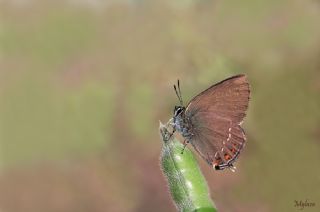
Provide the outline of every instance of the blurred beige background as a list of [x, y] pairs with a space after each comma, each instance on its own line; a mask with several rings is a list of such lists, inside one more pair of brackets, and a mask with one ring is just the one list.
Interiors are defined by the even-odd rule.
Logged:
[[179, 78], [182, 83], [182, 93], [185, 101], [212, 84], [237, 73], [247, 73], [252, 89], [250, 106], [244, 126], [248, 136], [248, 142], [237, 163], [238, 172], [215, 172], [202, 161], [198, 160], [210, 186], [211, 195], [220, 211], [296, 211], [295, 200], [313, 202], [317, 206], [305, 208], [305, 211], [320, 211], [320, 60], [320, 2], [315, 0], [227, 1], [201, 0], [197, 1], [91, 0], [42, 1], [38, 0], [1, 0], [0, 5], [0, 212], [29, 212], [176, 211], [168, 195], [166, 183], [159, 167], [159, 158], [161, 147], [158, 131], [158, 120], [167, 121], [172, 115], [174, 105], [178, 103], [171, 85]]

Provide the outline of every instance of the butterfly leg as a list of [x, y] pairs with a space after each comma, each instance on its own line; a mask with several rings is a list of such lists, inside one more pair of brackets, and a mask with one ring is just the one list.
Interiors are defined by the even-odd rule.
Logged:
[[172, 129], [172, 132], [168, 133], [169, 135], [168, 134], [168, 139], [166, 140], [170, 140], [174, 134], [176, 130], [175, 126], [173, 122], [173, 118], [172, 118], [167, 122], [166, 126], [169, 127], [173, 128]]
[[184, 145], [182, 150], [181, 153], [182, 155], [184, 151], [186, 146], [188, 145], [189, 141], [190, 140], [185, 139], [183, 143], [183, 145]]
[[170, 134], [169, 137], [169, 141], [171, 139], [174, 134], [176, 130], [174, 127], [173, 130]]

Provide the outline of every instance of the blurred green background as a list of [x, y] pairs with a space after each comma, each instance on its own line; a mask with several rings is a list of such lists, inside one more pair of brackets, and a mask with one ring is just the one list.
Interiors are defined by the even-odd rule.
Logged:
[[198, 160], [210, 186], [211, 194], [220, 211], [296, 211], [295, 200], [313, 202], [317, 206], [305, 208], [306, 211], [320, 211], [320, 2], [315, 0], [227, 1], [201, 0], [197, 1], [89, 0], [42, 1], [38, 0], [1, 0], [0, 5], [0, 212], [62, 212], [129, 211], [175, 211], [159, 166], [161, 144], [158, 132], [159, 120], [166, 122], [172, 115], [174, 105], [178, 103], [172, 87], [178, 77], [182, 83], [182, 91], [185, 101], [210, 85], [238, 73], [247, 73], [252, 91], [248, 115], [244, 124], [248, 137], [247, 144], [237, 164], [237, 172], [215, 172], [202, 161]]

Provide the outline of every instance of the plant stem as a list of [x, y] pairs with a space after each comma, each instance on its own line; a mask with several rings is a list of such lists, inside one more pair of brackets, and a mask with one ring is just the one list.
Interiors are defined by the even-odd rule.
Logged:
[[213, 202], [210, 198], [209, 191], [207, 184], [197, 164], [197, 162], [192, 153], [187, 147], [181, 155], [181, 151], [183, 146], [174, 136], [170, 136], [170, 132], [168, 130], [168, 124], [164, 125], [160, 122], [160, 132], [162, 137], [163, 143], [161, 158], [161, 167], [164, 174], [167, 179], [170, 192], [173, 200], [177, 208], [181, 211], [217, 211]]

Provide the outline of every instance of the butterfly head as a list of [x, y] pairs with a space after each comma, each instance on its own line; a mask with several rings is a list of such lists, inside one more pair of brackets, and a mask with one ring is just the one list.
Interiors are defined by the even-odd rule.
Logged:
[[183, 106], [175, 106], [174, 111], [174, 117], [180, 116], [185, 110], [185, 107]]

